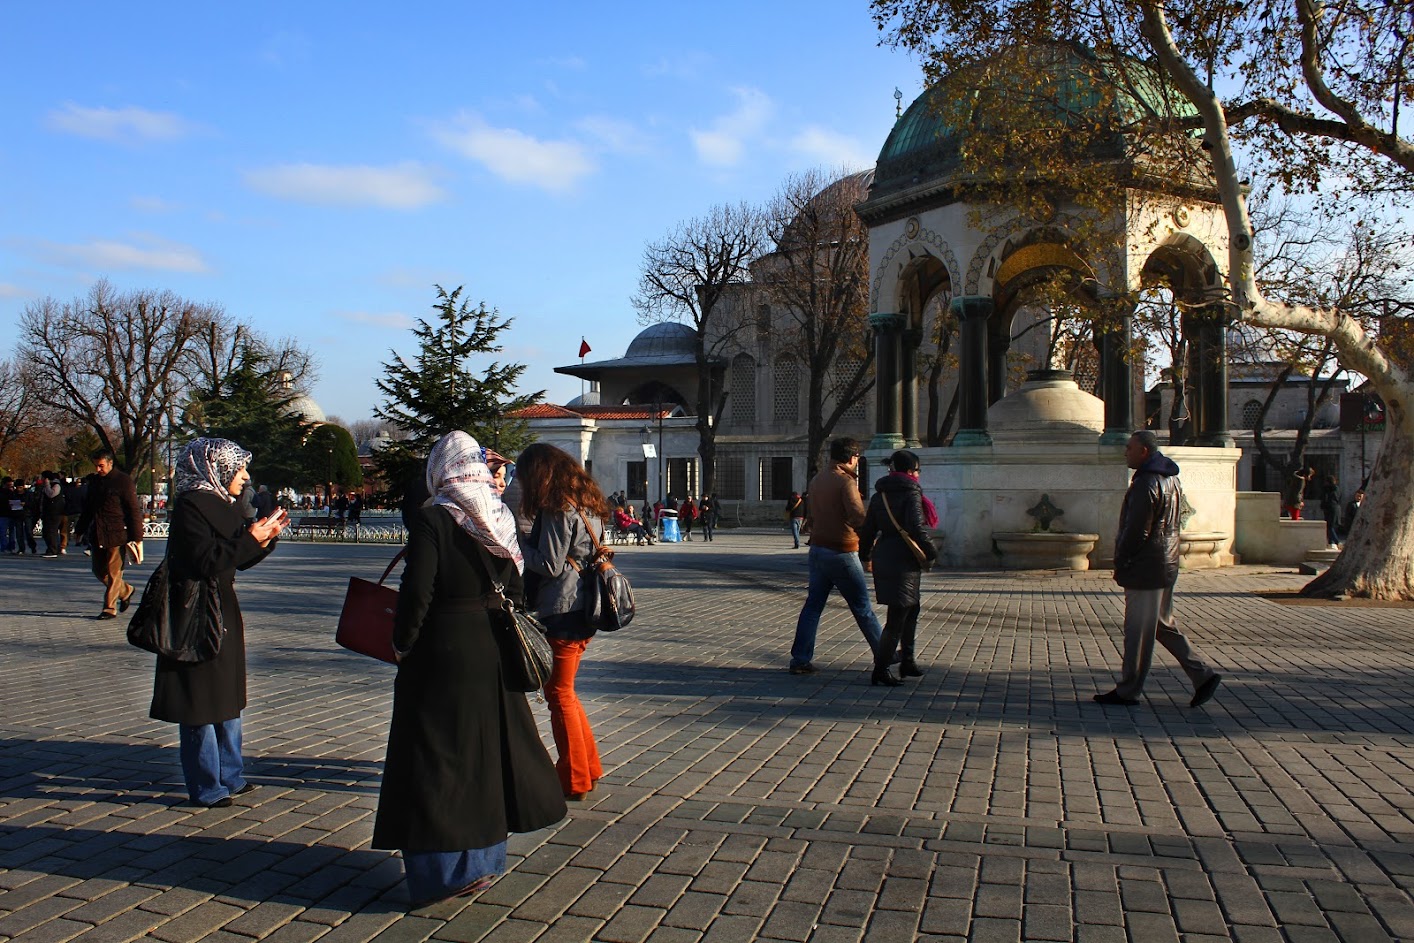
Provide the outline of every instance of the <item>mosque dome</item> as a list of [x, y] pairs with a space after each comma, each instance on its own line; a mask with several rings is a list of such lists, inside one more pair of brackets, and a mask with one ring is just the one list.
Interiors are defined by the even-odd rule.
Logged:
[[635, 360], [681, 360], [684, 356], [695, 360], [696, 332], [691, 326], [677, 322], [662, 322], [650, 326], [639, 333], [628, 346], [624, 359]]
[[[925, 90], [901, 115], [881, 149], [876, 166], [874, 195], [903, 188], [943, 175], [960, 167], [964, 144], [972, 134], [1018, 112], [1017, 101], [1036, 96], [1041, 112], [1032, 119], [1047, 127], [1093, 129], [1098, 119], [1116, 130], [1091, 149], [1096, 160], [1123, 156], [1127, 142], [1122, 127], [1144, 117], [1197, 115], [1190, 102], [1178, 95], [1151, 66], [1130, 58], [1119, 64], [1075, 43], [1015, 46], [1008, 54], [984, 64], [956, 70]], [[1035, 88], [1038, 72], [1050, 76], [1049, 87]]]
[[601, 405], [601, 397], [599, 389], [592, 389], [574, 398], [564, 405], [568, 407], [597, 406]]
[[308, 394], [300, 394], [288, 403], [285, 408], [285, 413], [289, 415], [300, 414], [306, 423], [322, 424], [327, 421], [324, 411]]

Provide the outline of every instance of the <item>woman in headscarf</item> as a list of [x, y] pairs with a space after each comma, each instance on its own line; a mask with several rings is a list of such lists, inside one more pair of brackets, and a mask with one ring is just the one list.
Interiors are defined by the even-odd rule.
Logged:
[[541, 577], [534, 599], [528, 604], [544, 623], [553, 653], [552, 671], [545, 690], [558, 757], [556, 768], [565, 797], [575, 801], [584, 800], [604, 773], [588, 718], [574, 688], [577, 670], [595, 630], [588, 627], [584, 615], [584, 585], [579, 569], [594, 556], [596, 543], [603, 544], [604, 522], [609, 513], [607, 501], [591, 475], [567, 452], [542, 442], [529, 445], [518, 457], [516, 479], [522, 489], [521, 516], [532, 522], [529, 534], [521, 539], [527, 570]]
[[[897, 686], [903, 678], [923, 676], [915, 658], [915, 636], [921, 605], [920, 593], [922, 565], [904, 540], [905, 533], [923, 550], [930, 564], [937, 558], [937, 551], [926, 529], [937, 527], [938, 517], [934, 504], [923, 494], [919, 481], [920, 462], [916, 453], [899, 449], [887, 461], [892, 471], [878, 480], [859, 535], [861, 559], [872, 568], [877, 602], [886, 606], [886, 620], [876, 655], [871, 684]], [[896, 649], [901, 650], [900, 673], [895, 677], [889, 670]]]
[[429, 501], [409, 514], [408, 554], [396, 611], [393, 643], [398, 662], [389, 742], [373, 835], [374, 848], [401, 850], [410, 899], [414, 907], [483, 890], [505, 871], [507, 833], [532, 831], [559, 822], [567, 812], [553, 768], [524, 695], [505, 690], [499, 645], [505, 640], [484, 607], [494, 579], [517, 607], [522, 595], [521, 558], [514, 519], [492, 488], [492, 476], [473, 437], [463, 432], [452, 432], [434, 444], [425, 469]]
[[[248, 527], [236, 501], [249, 478], [246, 467], [252, 455], [232, 441], [216, 438], [197, 438], [184, 449], [175, 463], [167, 556], [169, 584], [175, 588], [180, 581], [216, 580], [225, 633], [216, 656], [205, 662], [185, 663], [158, 656], [150, 717], [179, 725], [179, 753], [189, 799], [206, 808], [232, 806], [232, 797], [252, 790], [243, 773], [241, 713], [247, 702], [243, 620], [234, 588], [235, 570], [250, 568], [269, 554], [289, 519], [282, 510]], [[181, 605], [181, 598], [174, 593], [168, 605]]]

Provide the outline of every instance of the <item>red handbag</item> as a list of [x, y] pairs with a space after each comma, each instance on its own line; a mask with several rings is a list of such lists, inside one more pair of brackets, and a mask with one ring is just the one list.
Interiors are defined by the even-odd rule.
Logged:
[[335, 637], [337, 644], [351, 651], [394, 664], [396, 660], [392, 641], [398, 596], [398, 590], [382, 585], [393, 569], [406, 553], [405, 547], [392, 559], [377, 584], [354, 576], [350, 578]]

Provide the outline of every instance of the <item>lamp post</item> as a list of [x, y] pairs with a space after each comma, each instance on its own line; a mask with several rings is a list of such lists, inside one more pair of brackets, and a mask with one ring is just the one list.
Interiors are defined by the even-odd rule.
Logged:
[[666, 493], [664, 473], [664, 458], [663, 451], [664, 429], [663, 411], [661, 403], [656, 403], [655, 412], [657, 416], [658, 432], [658, 480], [660, 495], [660, 502], [666, 504]]
[[333, 483], [332, 478], [333, 473], [332, 468], [332, 454], [333, 450], [332, 447], [327, 450], [327, 456], [326, 469], [327, 473], [325, 498], [326, 502], [326, 516], [332, 517], [333, 513], [332, 494]]

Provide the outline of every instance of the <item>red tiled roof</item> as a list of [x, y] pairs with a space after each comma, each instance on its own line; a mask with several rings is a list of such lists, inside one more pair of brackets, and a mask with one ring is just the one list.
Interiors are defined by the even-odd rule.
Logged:
[[570, 408], [588, 418], [605, 419], [654, 419], [670, 415], [672, 408], [662, 409], [651, 407], [627, 405], [629, 406], [582, 406]]
[[567, 408], [551, 404], [541, 403], [532, 405], [513, 411], [510, 415], [516, 418], [525, 419], [552, 418], [574, 418], [579, 414]]
[[557, 419], [578, 417], [607, 420], [652, 420], [670, 416], [674, 407], [658, 408], [651, 406], [576, 406], [568, 407], [542, 403], [530, 405], [511, 414], [516, 418], [529, 420], [536, 419]]

